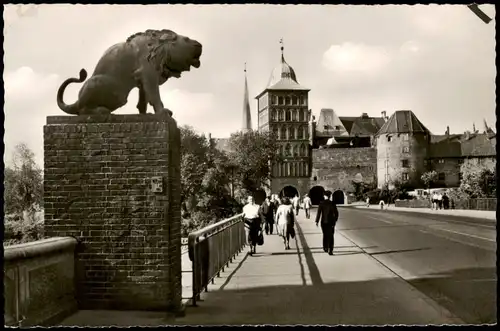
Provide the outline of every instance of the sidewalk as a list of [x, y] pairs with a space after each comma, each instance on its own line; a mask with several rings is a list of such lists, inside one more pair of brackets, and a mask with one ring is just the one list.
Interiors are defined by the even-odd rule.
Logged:
[[[230, 325], [253, 324], [289, 325], [293, 324], [334, 325], [342, 324], [361, 325], [407, 324], [414, 325], [441, 324], [461, 324], [462, 322], [387, 269], [344, 236], [341, 230], [336, 231], [334, 257], [323, 252], [321, 229], [314, 225], [314, 209], [310, 220], [303, 219], [303, 213], [299, 217], [296, 238], [292, 241], [290, 250], [285, 250], [281, 239], [276, 235], [265, 236], [265, 244], [257, 247], [257, 254], [250, 256], [244, 250], [230, 265], [202, 295], [197, 307], [187, 306], [185, 317], [171, 318], [160, 312], [80, 311], [61, 325], [99, 326], [168, 325]], [[188, 280], [183, 276], [183, 296], [189, 295]], [[186, 267], [189, 260], [183, 254], [183, 262]]]
[[[476, 218], [485, 219], [489, 220], [496, 221], [496, 211], [470, 210], [445, 209], [439, 210], [434, 210], [427, 208], [412, 208], [400, 207], [396, 207], [392, 204], [386, 206], [383, 210], [392, 211], [397, 211], [408, 212], [421, 213], [442, 215], [446, 215], [464, 217]], [[366, 207], [366, 205], [353, 205], [351, 208], [367, 209], [372, 210], [380, 210], [380, 205], [370, 205], [370, 207]]]
[[174, 325], [190, 325], [293, 324], [324, 324], [333, 325], [344, 324], [367, 325], [404, 324], [457, 324], [461, 322], [384, 267], [343, 236], [341, 231], [337, 231], [335, 238], [335, 252], [333, 257], [323, 252], [321, 245], [321, 231], [312, 220], [306, 220], [300, 217], [297, 236], [291, 244], [291, 250], [284, 250], [282, 241], [277, 235], [266, 236], [264, 245], [257, 248], [257, 254], [253, 256], [241, 254], [213, 285], [209, 285], [207, 293], [203, 293], [197, 307], [187, 307], [186, 316], [175, 320]]

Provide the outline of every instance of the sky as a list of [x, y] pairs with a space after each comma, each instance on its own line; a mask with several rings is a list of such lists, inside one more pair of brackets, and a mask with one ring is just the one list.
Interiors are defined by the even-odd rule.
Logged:
[[[444, 134], [448, 125], [452, 134], [472, 130], [473, 123], [482, 131], [484, 119], [494, 128], [496, 123], [495, 110], [495, 21], [486, 24], [464, 5], [386, 5], [380, 6], [346, 5], [80, 5], [4, 5], [4, 66], [5, 106], [4, 161], [9, 165], [15, 145], [24, 142], [34, 151], [38, 165], [43, 166], [43, 128], [47, 116], [66, 115], [56, 105], [56, 94], [61, 82], [70, 77], [77, 77], [80, 69], [84, 68], [91, 74], [97, 62], [107, 48], [135, 33], [149, 29], [169, 29], [203, 43], [201, 67], [184, 73], [180, 79], [172, 78], [161, 87], [161, 96], [165, 106], [172, 110], [178, 125], [190, 125], [201, 133], [211, 133], [213, 137], [226, 137], [241, 128], [244, 90], [244, 65], [246, 61], [253, 127], [257, 128], [257, 103], [254, 97], [264, 90], [273, 69], [280, 61], [280, 41], [283, 37], [285, 59], [295, 70], [299, 83], [309, 89], [309, 107], [317, 118], [322, 108], [332, 108], [340, 116], [359, 116], [363, 113], [378, 117], [384, 109], [389, 116], [396, 110], [411, 110], [435, 134]], [[137, 114], [137, 89], [130, 92], [127, 105], [117, 110], [113, 114]], [[63, 98], [67, 104], [75, 102], [81, 84], [70, 84]], [[491, 17], [495, 16], [494, 5], [480, 5], [481, 9]]]

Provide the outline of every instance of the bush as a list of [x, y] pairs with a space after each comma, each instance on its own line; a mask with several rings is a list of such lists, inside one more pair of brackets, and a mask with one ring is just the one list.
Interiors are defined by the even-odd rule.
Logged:
[[5, 215], [4, 222], [4, 239], [3, 244], [5, 246], [30, 242], [40, 240], [44, 238], [44, 233], [43, 229], [44, 223], [44, 219], [43, 212], [31, 211], [33, 212], [25, 212], [21, 214], [15, 214]]

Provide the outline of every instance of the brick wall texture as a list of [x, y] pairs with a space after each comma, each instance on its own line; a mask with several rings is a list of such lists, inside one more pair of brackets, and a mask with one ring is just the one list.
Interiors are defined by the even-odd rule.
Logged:
[[[333, 192], [337, 190], [341, 190], [345, 193], [355, 191], [352, 182], [358, 173], [361, 174], [364, 183], [373, 183], [376, 179], [377, 159], [376, 148], [341, 148], [321, 149], [313, 150], [313, 166], [311, 186], [321, 186], [325, 189]], [[316, 181], [313, 180], [316, 176]]]
[[[45, 231], [48, 236], [75, 236], [80, 242], [76, 257], [77, 298], [80, 309], [177, 310], [180, 306], [181, 299], [180, 172], [180, 133], [174, 120], [169, 118], [150, 115], [68, 116], [48, 117], [44, 130], [44, 181]], [[154, 176], [163, 176], [164, 193], [152, 193], [150, 179]]]
[[284, 178], [273, 178], [271, 182], [271, 187], [272, 193], [279, 193], [285, 186], [292, 186], [296, 188], [301, 196], [310, 192], [311, 188], [318, 186], [322, 187], [326, 190], [334, 191], [341, 190], [346, 194], [354, 191], [353, 180], [357, 174], [361, 174], [362, 178], [365, 183], [375, 183], [376, 179], [377, 163], [377, 150], [374, 148], [331, 148], [327, 149], [316, 149], [312, 150], [312, 169], [310, 178], [297, 178], [292, 177]]

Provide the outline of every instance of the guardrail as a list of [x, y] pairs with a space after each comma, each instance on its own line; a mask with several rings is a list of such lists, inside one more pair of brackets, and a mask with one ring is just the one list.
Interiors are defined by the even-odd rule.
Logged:
[[[449, 208], [452, 209], [475, 210], [481, 210], [494, 211], [496, 210], [497, 200], [496, 198], [479, 198], [475, 199], [458, 200], [451, 199]], [[431, 202], [426, 199], [415, 199], [411, 200], [395, 200], [395, 207], [416, 208], [431, 208]]]
[[196, 307], [196, 301], [200, 299], [200, 295], [203, 290], [207, 291], [207, 287], [209, 283], [214, 281], [214, 278], [220, 276], [220, 271], [224, 271], [224, 267], [229, 265], [235, 255], [241, 252], [246, 243], [244, 224], [242, 214], [240, 214], [219, 222], [189, 234], [188, 239], [188, 251], [189, 257], [192, 262], [192, 305]]
[[57, 237], [23, 244], [8, 246], [4, 247], [4, 288], [5, 308], [4, 312], [5, 326], [12, 326], [25, 327], [37, 325], [50, 325], [74, 313], [77, 309], [77, 303], [75, 298], [74, 273], [74, 252], [78, 241], [73, 237]]

